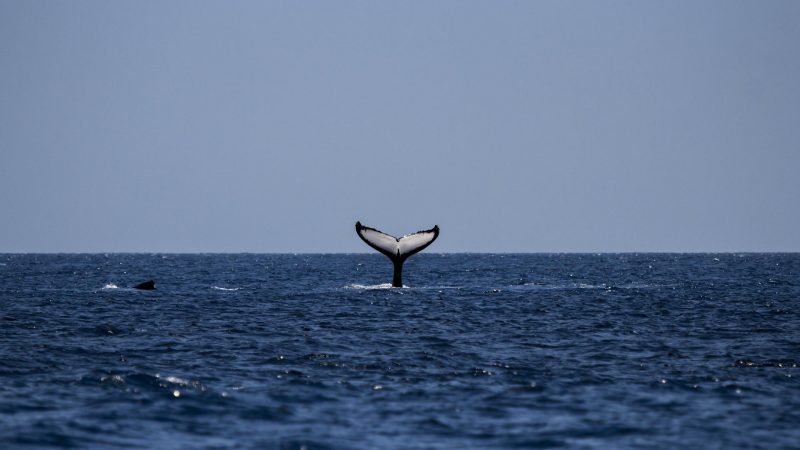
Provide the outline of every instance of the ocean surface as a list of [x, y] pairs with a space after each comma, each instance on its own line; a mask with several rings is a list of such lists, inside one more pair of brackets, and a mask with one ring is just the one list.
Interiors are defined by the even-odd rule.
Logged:
[[[378, 253], [330, 255], [176, 254], [75, 254], [53, 255], [0, 254], [0, 448], [273, 448], [280, 449], [719, 448], [800, 449], [800, 254], [419, 254], [405, 263], [404, 288], [390, 289], [392, 265]], [[138, 291], [130, 287], [148, 279], [156, 280], [156, 291]]]

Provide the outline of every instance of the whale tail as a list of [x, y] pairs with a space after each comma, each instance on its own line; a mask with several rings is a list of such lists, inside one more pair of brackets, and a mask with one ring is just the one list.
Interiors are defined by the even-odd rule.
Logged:
[[355, 225], [356, 231], [359, 237], [368, 245], [379, 252], [387, 256], [392, 262], [394, 266], [392, 287], [402, 287], [402, 268], [403, 264], [407, 258], [421, 251], [430, 245], [439, 236], [439, 227], [435, 226], [429, 230], [420, 231], [397, 238], [382, 232], [376, 229], [364, 226], [359, 221]]

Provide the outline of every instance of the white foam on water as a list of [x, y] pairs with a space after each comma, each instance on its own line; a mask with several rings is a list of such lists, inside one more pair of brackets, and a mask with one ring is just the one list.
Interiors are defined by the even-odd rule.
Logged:
[[184, 386], [190, 385], [190, 381], [188, 380], [177, 377], [172, 376], [162, 377], [161, 376], [157, 374], [156, 377], [157, 378], [165, 380], [167, 382]]
[[[385, 283], [374, 285], [365, 285], [355, 283], [344, 286], [344, 289], [363, 289], [367, 290], [378, 289], [393, 289], [391, 283]], [[437, 285], [419, 286], [413, 286], [403, 285], [402, 289], [423, 290], [434, 290], [457, 289], [461, 289], [462, 286]]]
[[512, 289], [520, 289], [525, 288], [535, 290], [560, 290], [583, 289], [601, 289], [605, 290], [616, 289], [647, 289], [664, 287], [661, 285], [653, 285], [635, 282], [617, 285], [603, 283], [599, 284], [579, 283], [557, 284], [540, 284], [533, 282], [535, 283], [525, 283], [522, 285], [511, 286]]
[[[392, 288], [391, 283], [384, 283], [376, 285], [371, 285], [351, 284], [344, 287], [347, 289], [388, 289]], [[405, 288], [408, 286], [402, 286]]]
[[237, 291], [241, 289], [242, 288], [237, 287], [233, 288], [228, 288], [217, 286], [211, 286], [211, 289], [215, 290], [226, 291]]
[[101, 288], [103, 289], [118, 289], [118, 287], [116, 284], [112, 283], [108, 283]]

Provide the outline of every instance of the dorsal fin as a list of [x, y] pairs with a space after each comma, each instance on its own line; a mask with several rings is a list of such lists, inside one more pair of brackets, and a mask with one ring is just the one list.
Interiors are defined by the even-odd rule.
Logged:
[[134, 286], [134, 289], [145, 290], [155, 290], [155, 281], [153, 280], [149, 280], [138, 284]]

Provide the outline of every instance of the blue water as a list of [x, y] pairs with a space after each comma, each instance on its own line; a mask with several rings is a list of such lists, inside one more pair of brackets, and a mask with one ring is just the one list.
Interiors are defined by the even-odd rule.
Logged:
[[[0, 255], [0, 447], [373, 449], [378, 448], [799, 448], [800, 437], [800, 254], [764, 254], [440, 255], [431, 253], [416, 255], [406, 263], [403, 289], [388, 289], [392, 264], [380, 254], [328, 255]], [[155, 278], [157, 291], [136, 291], [129, 286]]]

